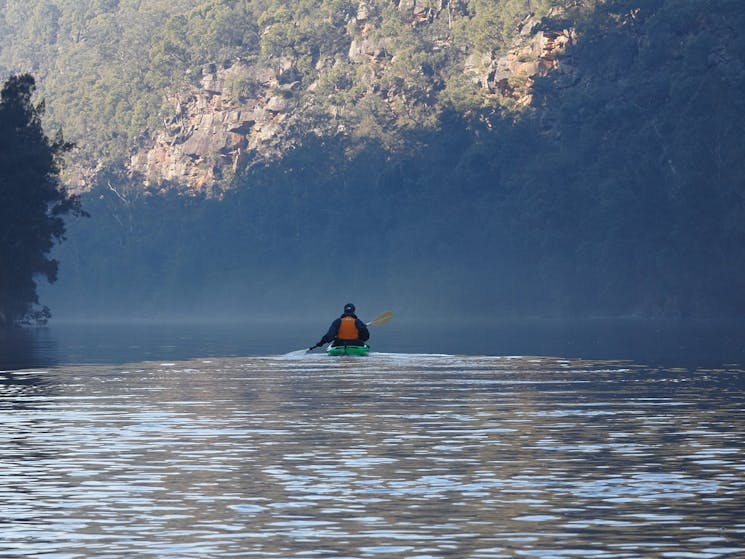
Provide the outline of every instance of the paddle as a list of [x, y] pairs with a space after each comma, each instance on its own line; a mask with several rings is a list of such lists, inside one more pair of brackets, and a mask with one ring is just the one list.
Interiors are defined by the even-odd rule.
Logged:
[[[384, 324], [388, 322], [392, 319], [393, 314], [391, 310], [385, 311], [374, 318], [370, 321], [365, 324], [368, 326], [379, 326]], [[306, 352], [307, 353], [325, 344], [319, 342], [315, 345], [309, 348]]]
[[393, 315], [392, 311], [389, 310], [382, 313], [377, 316], [366, 324], [369, 326], [377, 326], [382, 325], [390, 321]]

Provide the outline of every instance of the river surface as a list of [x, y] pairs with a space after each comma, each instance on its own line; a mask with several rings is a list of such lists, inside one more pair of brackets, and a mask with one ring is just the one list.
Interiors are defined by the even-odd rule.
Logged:
[[[86, 339], [52, 330], [28, 335], [14, 360], [25, 365], [0, 367], [0, 557], [59, 559], [88, 558], [222, 558], [495, 559], [500, 558], [703, 559], [745, 557], [745, 369], [736, 343], [693, 360], [674, 335], [672, 348], [657, 347], [655, 362], [641, 360], [639, 346], [628, 346], [629, 360], [616, 357], [624, 348], [597, 343], [587, 350], [564, 341], [534, 341], [535, 348], [565, 350], [565, 355], [497, 355], [378, 351], [365, 358], [334, 358], [297, 349], [278, 353], [257, 335], [198, 336], [159, 327], [162, 337], [130, 334], [126, 341], [88, 334]], [[581, 352], [608, 354], [605, 359], [573, 355]], [[283, 345], [299, 344], [290, 332]]]

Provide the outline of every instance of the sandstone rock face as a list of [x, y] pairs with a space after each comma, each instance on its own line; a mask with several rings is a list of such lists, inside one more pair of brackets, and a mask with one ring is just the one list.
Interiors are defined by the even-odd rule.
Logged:
[[363, 37], [353, 39], [348, 53], [348, 57], [351, 62], [358, 63], [364, 63], [370, 60], [382, 58], [386, 52], [386, 45], [384, 39], [372, 39]]
[[[512, 49], [502, 56], [494, 57], [487, 54], [474, 53], [466, 59], [465, 72], [472, 76], [476, 83], [492, 92], [499, 92], [507, 96], [518, 96], [518, 104], [526, 104], [530, 102], [529, 88], [533, 77], [552, 71], [561, 71], [568, 80], [574, 80], [571, 66], [564, 56], [568, 47], [576, 40], [574, 30], [548, 31], [533, 31], [538, 22], [527, 19], [524, 23], [522, 30]], [[512, 78], [522, 78], [527, 82], [523, 91], [516, 91], [513, 85], [508, 82]]]
[[399, 0], [398, 9], [401, 14], [411, 19], [414, 24], [426, 21], [433, 15], [434, 9], [434, 3], [429, 0]]
[[[202, 68], [200, 85], [173, 92], [168, 99], [170, 110], [160, 130], [150, 132], [151, 142], [131, 156], [130, 171], [145, 177], [146, 183], [153, 186], [175, 187], [194, 192], [219, 193], [233, 175], [242, 171], [255, 162], [277, 157], [293, 143], [293, 132], [324, 134], [348, 133], [355, 124], [344, 119], [351, 106], [331, 105], [319, 110], [316, 97], [319, 82], [324, 74], [333, 72], [346, 53], [346, 63], [366, 68], [371, 93], [376, 87], [376, 75], [385, 65], [396, 61], [394, 46], [387, 37], [381, 35], [371, 22], [371, 8], [362, 0], [358, 6], [354, 19], [356, 27], [352, 34], [347, 52], [333, 57], [320, 58], [315, 64], [320, 78], [303, 89], [293, 76], [294, 59], [286, 58], [271, 60], [271, 67], [240, 58], [221, 65], [210, 64]], [[575, 38], [571, 30], [537, 31], [538, 21], [529, 16], [524, 20], [512, 49], [502, 56], [474, 53], [464, 60], [464, 70], [487, 94], [498, 94], [516, 100], [519, 106], [529, 103], [532, 78], [548, 71], [562, 71], [568, 81], [575, 80], [570, 61], [561, 58]], [[427, 0], [400, 0], [396, 7], [416, 26], [445, 8], [446, 2]], [[398, 91], [394, 84], [380, 94], [389, 106], [406, 107], [405, 92]]]
[[164, 122], [164, 127], [155, 138], [154, 144], [150, 149], [136, 153], [130, 163], [132, 170], [142, 173], [150, 183], [170, 182], [192, 189], [203, 190], [223, 180], [226, 174], [236, 172], [250, 160], [249, 151], [257, 151], [268, 155], [276, 146], [274, 140], [282, 131], [282, 123], [294, 108], [292, 86], [280, 85], [276, 73], [268, 68], [253, 66], [243, 61], [238, 61], [226, 68], [217, 68], [212, 65], [204, 68], [200, 88], [176, 94], [169, 100], [173, 110], [172, 116]]

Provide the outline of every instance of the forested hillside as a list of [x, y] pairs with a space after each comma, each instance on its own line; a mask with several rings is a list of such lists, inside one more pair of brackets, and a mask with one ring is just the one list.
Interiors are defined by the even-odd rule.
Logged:
[[[156, 3], [108, 2], [110, 13], [149, 14], [162, 27], [123, 26], [110, 45], [137, 43], [124, 33], [142, 33], [148, 46], [140, 71], [109, 66], [134, 93], [116, 102], [79, 114], [103, 122], [82, 124], [104, 172], [83, 202], [92, 219], [73, 224], [58, 256], [62, 266], [59, 285], [45, 295], [60, 313], [266, 313], [321, 309], [348, 299], [418, 314], [549, 315], [742, 316], [745, 312], [745, 103], [745, 15], [738, 0], [609, 0], [605, 2], [440, 2], [419, 21], [418, 3], [369, 3], [360, 17], [361, 4], [210, 2], [210, 10], [223, 11], [225, 27], [178, 34], [177, 30], [214, 20], [173, 1], [159, 10]], [[292, 73], [275, 93], [293, 101], [286, 113], [288, 145], [275, 144], [275, 154], [223, 175], [229, 186], [216, 198], [207, 193], [185, 197], [154, 183], [145, 189], [126, 165], [108, 165], [117, 149], [128, 155], [156, 129], [162, 114], [147, 108], [163, 102], [165, 88], [205, 77], [200, 65], [239, 55], [251, 65], [280, 59], [289, 47], [285, 69]], [[504, 58], [522, 41], [555, 36], [558, 29], [569, 39], [561, 54], [528, 76], [497, 79]], [[359, 65], [347, 59], [360, 21], [370, 21], [376, 9], [382, 16], [370, 26], [368, 38], [408, 37], [412, 42], [394, 57], [385, 43], [378, 57]], [[321, 80], [323, 52], [347, 56], [330, 65], [338, 79], [332, 87]], [[109, 89], [96, 96], [80, 85], [67, 91], [76, 103], [100, 103]], [[338, 117], [333, 129], [316, 124], [334, 106]], [[68, 79], [47, 72], [45, 94], [52, 106], [50, 81]], [[291, 120], [301, 107], [316, 107], [307, 120]], [[110, 126], [124, 117], [128, 125]]]
[[[278, 156], [289, 146], [296, 145], [298, 131], [312, 131], [323, 136], [342, 134], [350, 141], [374, 139], [395, 152], [405, 148], [405, 131], [434, 129], [441, 111], [454, 107], [459, 113], [517, 107], [523, 100], [540, 53], [531, 50], [543, 16], [582, 17], [598, 0], [291, 0], [147, 0], [7, 0], [0, 3], [0, 78], [20, 71], [34, 74], [47, 104], [51, 127], [62, 126], [68, 138], [78, 144], [70, 179], [74, 186], [90, 187], [111, 169], [125, 168], [193, 187], [204, 186], [182, 169], [168, 173], [168, 148], [188, 142], [185, 160], [175, 165], [209, 168], [209, 179], [225, 188], [233, 166], [248, 167], [254, 160]], [[563, 31], [571, 18], [549, 27]], [[167, 153], [150, 152], [161, 143]]]

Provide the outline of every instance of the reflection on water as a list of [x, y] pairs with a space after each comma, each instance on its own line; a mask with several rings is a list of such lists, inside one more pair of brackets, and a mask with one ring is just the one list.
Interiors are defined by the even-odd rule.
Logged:
[[0, 557], [105, 558], [158, 557], [181, 558], [535, 558], [731, 558], [745, 555], [745, 467], [742, 434], [745, 430], [744, 372], [738, 368], [685, 370], [651, 369], [628, 363], [551, 359], [378, 354], [365, 358], [332, 358], [299, 352], [280, 357], [222, 358], [112, 366], [96, 365], [0, 373], [0, 403], [4, 426], [0, 434]]
[[46, 367], [56, 364], [57, 343], [55, 337], [48, 329], [40, 328], [5, 330], [0, 327], [0, 370], [9, 370], [33, 367]]
[[[451, 321], [427, 322], [405, 320], [397, 317], [391, 323], [372, 329], [372, 346], [375, 351], [406, 353], [436, 353], [484, 355], [533, 355], [569, 357], [587, 359], [628, 359], [658, 366], [718, 366], [729, 363], [745, 363], [745, 321], [659, 321], [603, 319], [589, 320], [495, 320], [487, 323]], [[121, 323], [71, 322], [54, 322], [49, 328], [31, 329], [5, 334], [0, 330], [0, 370], [86, 363], [120, 363], [151, 360], [183, 360], [192, 358], [282, 354], [291, 350], [311, 346], [328, 328], [328, 320], [304, 321], [235, 321], [233, 322], [134, 321]]]

